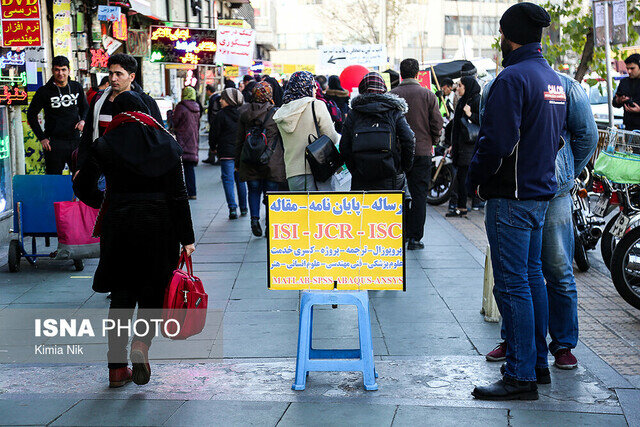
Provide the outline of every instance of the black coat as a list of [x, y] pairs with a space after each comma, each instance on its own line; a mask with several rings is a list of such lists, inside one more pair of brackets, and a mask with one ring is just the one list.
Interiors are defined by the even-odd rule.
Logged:
[[[355, 191], [368, 190], [400, 190], [404, 189], [405, 177], [404, 172], [408, 172], [412, 168], [415, 149], [415, 136], [404, 116], [408, 108], [406, 102], [397, 96], [389, 93], [383, 94], [363, 94], [358, 96], [352, 101], [351, 110], [344, 123], [342, 137], [339, 145], [339, 149], [352, 176], [352, 184], [351, 189]], [[390, 125], [393, 129], [395, 136], [396, 144], [394, 145], [397, 175], [396, 177], [372, 182], [361, 176], [356, 169], [354, 161], [353, 148], [354, 131], [356, 127], [372, 125], [382, 121]]]
[[344, 120], [350, 111], [349, 104], [350, 97], [348, 92], [346, 90], [342, 90], [328, 89], [325, 93], [325, 99], [329, 101], [334, 101], [340, 110], [341, 111], [343, 120]]
[[[188, 199], [180, 161], [159, 177], [151, 177], [134, 172], [103, 138], [99, 138], [88, 151], [85, 162], [74, 180], [73, 189], [78, 198], [91, 207], [101, 208], [100, 261], [94, 277], [93, 288], [96, 292], [108, 292], [127, 287], [136, 287], [142, 292], [163, 292], [179, 259], [180, 244], [187, 245], [195, 242]], [[98, 189], [97, 184], [101, 174], [105, 175], [108, 192], [107, 200], [103, 203], [104, 193]]]
[[221, 108], [220, 103], [221, 95], [216, 93], [210, 97], [207, 109], [207, 118], [210, 129], [208, 138], [209, 142], [209, 146], [210, 150], [215, 151], [217, 150], [217, 144], [213, 136], [213, 132], [212, 131], [214, 122], [217, 115]]
[[[476, 125], [480, 124], [479, 118], [481, 94], [476, 94], [465, 102], [461, 100], [456, 107], [453, 121], [452, 136], [452, 155], [453, 163], [457, 166], [468, 166], [472, 160], [475, 150], [475, 140], [467, 142], [463, 136], [462, 128], [463, 124], [461, 122], [463, 118]], [[467, 116], [463, 109], [465, 105], [471, 106], [471, 117]]]
[[213, 129], [210, 129], [210, 134], [215, 142], [217, 150], [217, 156], [221, 159], [234, 159], [236, 155], [236, 140], [238, 127], [238, 123], [240, 115], [239, 107], [227, 106], [219, 111], [216, 116], [213, 123]]

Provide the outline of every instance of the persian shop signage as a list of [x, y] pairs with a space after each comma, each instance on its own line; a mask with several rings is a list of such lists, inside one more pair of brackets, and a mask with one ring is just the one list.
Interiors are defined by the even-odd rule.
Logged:
[[26, 52], [24, 51], [18, 53], [5, 48], [0, 48], [0, 105], [28, 105], [28, 95], [26, 89], [27, 84], [26, 69]]
[[2, 0], [0, 3], [0, 16], [2, 23], [2, 45], [8, 47], [20, 47], [41, 46], [42, 42], [41, 38], [40, 9], [38, 0]]
[[154, 62], [197, 65], [215, 65], [215, 54], [217, 49], [216, 38], [216, 31], [213, 29], [197, 29], [174, 27], [151, 26], [150, 31], [151, 50], [150, 57], [150, 61]]

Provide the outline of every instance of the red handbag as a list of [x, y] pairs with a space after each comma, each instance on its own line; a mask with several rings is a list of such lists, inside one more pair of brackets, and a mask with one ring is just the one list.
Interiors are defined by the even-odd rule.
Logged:
[[[165, 291], [163, 310], [163, 316], [164, 326], [161, 331], [165, 337], [177, 340], [181, 340], [200, 333], [205, 326], [208, 302], [208, 296], [204, 290], [202, 281], [194, 276], [191, 257], [183, 251], [180, 257], [178, 268], [174, 270], [172, 278]], [[186, 271], [181, 269], [186, 265]]]

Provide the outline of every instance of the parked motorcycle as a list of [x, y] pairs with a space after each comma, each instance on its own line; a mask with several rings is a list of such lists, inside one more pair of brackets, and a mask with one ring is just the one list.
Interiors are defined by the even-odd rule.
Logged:
[[581, 181], [577, 179], [571, 193], [573, 204], [573, 210], [572, 214], [574, 231], [574, 259], [579, 269], [584, 272], [591, 268], [587, 251], [595, 249], [599, 239], [602, 235], [602, 225], [604, 225], [604, 220], [598, 218], [591, 214], [590, 209], [589, 195], [586, 189], [581, 186]]
[[640, 226], [636, 226], [625, 233], [621, 238], [615, 248], [611, 260], [610, 269], [613, 282], [616, 289], [623, 299], [635, 308], [640, 309]]
[[436, 154], [432, 157], [431, 179], [427, 196], [427, 202], [431, 205], [439, 205], [449, 200], [451, 193], [451, 189], [455, 176], [454, 170], [451, 157], [446, 152], [447, 147], [439, 143], [434, 149]]

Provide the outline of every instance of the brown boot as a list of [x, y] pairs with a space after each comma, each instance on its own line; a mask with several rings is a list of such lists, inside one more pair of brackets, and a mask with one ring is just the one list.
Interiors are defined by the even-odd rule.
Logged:
[[140, 341], [133, 341], [131, 347], [130, 357], [133, 367], [133, 382], [138, 385], [144, 385], [148, 383], [150, 379], [151, 371], [148, 356], [148, 346]]
[[109, 388], [116, 388], [121, 387], [132, 380], [132, 370], [127, 367], [121, 367], [123, 368], [109, 369]]

